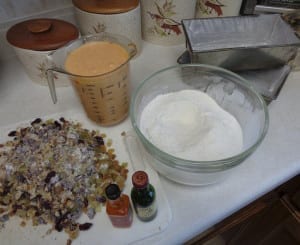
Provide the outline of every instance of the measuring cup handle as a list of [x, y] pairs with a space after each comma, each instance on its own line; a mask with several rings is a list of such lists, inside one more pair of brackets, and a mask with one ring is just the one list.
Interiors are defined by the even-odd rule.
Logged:
[[55, 89], [54, 74], [52, 70], [50, 69], [49, 68], [46, 72], [47, 76], [48, 85], [50, 92], [53, 103], [56, 104], [57, 102], [56, 90]]
[[137, 53], [137, 48], [135, 44], [131, 42], [127, 45], [128, 47], [128, 48], [130, 59], [132, 59]]

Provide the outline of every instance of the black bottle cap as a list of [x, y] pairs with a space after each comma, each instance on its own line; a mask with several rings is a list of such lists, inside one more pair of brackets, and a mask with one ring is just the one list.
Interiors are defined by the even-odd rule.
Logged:
[[105, 191], [107, 198], [111, 200], [115, 200], [119, 198], [121, 193], [119, 186], [116, 184], [111, 184], [106, 187]]

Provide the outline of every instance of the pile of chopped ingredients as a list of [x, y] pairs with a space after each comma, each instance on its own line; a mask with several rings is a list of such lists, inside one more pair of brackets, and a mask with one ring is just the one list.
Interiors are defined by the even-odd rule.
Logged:
[[123, 189], [128, 172], [126, 163], [119, 164], [114, 153], [114, 149], [106, 149], [111, 146], [109, 139], [106, 145], [104, 141], [105, 135], [101, 135], [96, 131], [83, 128], [80, 123], [71, 122], [63, 118], [43, 121], [38, 118], [32, 122], [30, 126], [11, 131], [8, 135], [14, 139], [0, 145], [0, 225], [9, 220], [10, 216], [17, 215], [23, 219], [21, 224], [25, 225], [27, 220], [31, 220], [34, 226], [42, 224], [52, 224], [54, 229], [58, 231], [63, 230], [69, 234], [68, 243], [77, 237], [80, 230], [88, 230], [93, 223], [78, 224], [79, 218], [84, 212], [91, 220], [106, 201], [104, 189], [109, 183], [116, 183]]

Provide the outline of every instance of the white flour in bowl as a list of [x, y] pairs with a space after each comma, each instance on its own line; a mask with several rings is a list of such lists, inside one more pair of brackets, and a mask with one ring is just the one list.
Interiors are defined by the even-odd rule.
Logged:
[[234, 117], [219, 106], [213, 99], [203, 92], [194, 90], [185, 90], [181, 91], [160, 95], [153, 99], [144, 109], [141, 116], [140, 127], [142, 132], [149, 141], [163, 151], [180, 158], [197, 161], [207, 161], [218, 160], [234, 156], [242, 151], [243, 143], [243, 135], [241, 127], [238, 122]]

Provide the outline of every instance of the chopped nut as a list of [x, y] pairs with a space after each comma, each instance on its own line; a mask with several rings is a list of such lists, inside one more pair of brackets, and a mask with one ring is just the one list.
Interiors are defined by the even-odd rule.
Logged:
[[24, 221], [23, 220], [20, 224], [21, 227], [25, 227], [26, 226], [26, 222]]
[[112, 139], [108, 139], [107, 142], [107, 146], [110, 147], [112, 146]]

